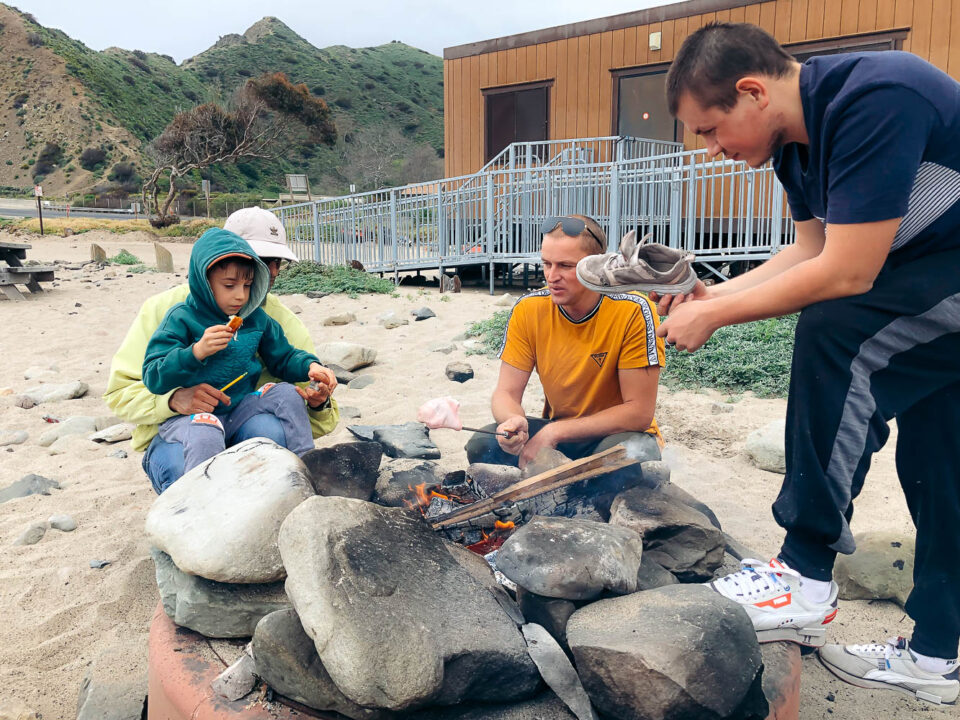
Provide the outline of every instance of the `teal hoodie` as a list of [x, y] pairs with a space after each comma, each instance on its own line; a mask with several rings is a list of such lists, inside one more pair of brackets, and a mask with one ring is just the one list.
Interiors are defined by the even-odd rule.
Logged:
[[[218, 407], [215, 413], [226, 414], [241, 398], [254, 391], [262, 368], [256, 357], [258, 353], [271, 374], [288, 382], [306, 381], [310, 363], [319, 362], [314, 355], [297, 349], [288, 342], [279, 324], [260, 309], [269, 288], [269, 271], [243, 239], [232, 232], [215, 228], [207, 231], [196, 241], [191, 253], [188, 280], [190, 292], [185, 301], [171, 307], [148, 343], [142, 370], [144, 384], [153, 394], [165, 394], [176, 388], [207, 383], [219, 389], [245, 373], [245, 377], [227, 391], [232, 405]], [[226, 348], [200, 362], [193, 354], [192, 346], [209, 326], [226, 324], [229, 318], [216, 304], [205, 272], [213, 263], [227, 255], [242, 255], [255, 261], [255, 274], [248, 301], [239, 312], [245, 321]]]

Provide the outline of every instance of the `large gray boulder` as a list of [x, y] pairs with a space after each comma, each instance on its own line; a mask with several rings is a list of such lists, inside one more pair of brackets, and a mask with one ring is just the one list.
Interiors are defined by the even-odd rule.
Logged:
[[750, 433], [747, 438], [745, 446], [745, 452], [748, 458], [759, 468], [784, 475], [786, 469], [785, 452], [785, 420], [776, 420]]
[[865, 599], [893, 600], [903, 607], [913, 589], [915, 540], [895, 533], [876, 531], [862, 533], [855, 535], [856, 549], [852, 555], [838, 555], [834, 569], [834, 579], [839, 585], [839, 597], [844, 600]]
[[401, 711], [431, 704], [444, 705], [467, 701], [516, 701], [533, 693], [540, 680], [515, 623], [486, 589], [448, 551], [444, 543], [425, 523], [402, 510], [346, 498], [314, 497], [300, 505], [286, 519], [280, 531], [279, 547], [288, 575], [285, 588], [331, 679], [350, 700], [363, 706]]
[[340, 443], [332, 447], [315, 449], [304, 454], [301, 459], [306, 466], [316, 494], [325, 496], [332, 495], [369, 500], [376, 485], [382, 454], [381, 445], [373, 442]]
[[388, 717], [393, 714], [362, 707], [351, 701], [339, 690], [325, 669], [312, 640], [305, 632], [295, 611], [291, 608], [272, 613], [262, 618], [253, 633], [253, 654], [257, 675], [279, 694], [312, 708], [323, 711], [335, 711], [354, 720], [374, 719]]
[[184, 475], [155, 500], [147, 516], [145, 530], [150, 543], [170, 556], [180, 570], [212, 580], [229, 583], [267, 583], [282, 579], [284, 572], [277, 544], [277, 536], [281, 523], [290, 511], [314, 493], [304, 465], [295, 454], [265, 438], [254, 438], [227, 449]]
[[237, 638], [250, 637], [260, 619], [268, 614], [291, 607], [285, 593], [282, 581], [259, 584], [233, 584], [216, 582], [182, 572], [167, 554], [152, 547], [151, 552], [155, 565], [157, 583], [164, 611], [176, 624], [212, 638]]
[[568, 623], [567, 636], [582, 683], [599, 711], [619, 720], [663, 720], [681, 718], [729, 718], [745, 699], [761, 666], [761, 656], [754, 629], [746, 613], [737, 604], [700, 585], [676, 585], [595, 602], [575, 612]]
[[722, 562], [725, 545], [724, 535], [704, 514], [660, 489], [639, 486], [630, 489], [617, 496], [611, 507], [610, 524], [631, 529], [642, 535], [645, 554], [683, 581], [696, 581], [709, 580]]
[[584, 600], [598, 597], [605, 590], [618, 594], [635, 592], [643, 547], [640, 535], [631, 529], [588, 520], [535, 516], [507, 539], [498, 552], [497, 567], [505, 576], [525, 589], [542, 596], [572, 600]]

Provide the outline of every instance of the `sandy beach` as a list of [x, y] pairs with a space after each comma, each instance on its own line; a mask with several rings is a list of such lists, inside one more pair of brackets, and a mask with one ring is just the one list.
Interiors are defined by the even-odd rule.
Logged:
[[[121, 265], [93, 271], [59, 270], [58, 284], [20, 303], [0, 300], [0, 430], [23, 430], [30, 434], [25, 443], [0, 448], [0, 489], [32, 472], [60, 482], [61, 489], [0, 504], [0, 701], [12, 701], [51, 720], [76, 718], [78, 689], [92, 662], [99, 673], [146, 676], [148, 624], [159, 598], [142, 526], [155, 495], [129, 442], [100, 446], [79, 437], [64, 454], [52, 455], [37, 440], [50, 426], [42, 416], [110, 415], [102, 400], [112, 356], [145, 298], [184, 281], [190, 244], [166, 242], [179, 275], [145, 273], [128, 276]], [[437, 289], [401, 286], [398, 295], [330, 296], [315, 300], [302, 295], [284, 296], [284, 302], [298, 313], [318, 344], [342, 339], [376, 348], [377, 363], [358, 372], [374, 376], [375, 382], [363, 390], [337, 389], [339, 403], [361, 410], [360, 424], [390, 424], [414, 420], [417, 408], [425, 399], [448, 394], [460, 400], [463, 424], [477, 426], [489, 421], [489, 396], [497, 376], [499, 361], [479, 355], [467, 356], [461, 341], [450, 355], [428, 351], [435, 343], [452, 341], [471, 322], [484, 319], [500, 309], [485, 288], [465, 288], [461, 294], [440, 296]], [[735, 397], [731, 413], [715, 414], [711, 406], [729, 398], [714, 392], [660, 390], [657, 414], [667, 445], [675, 482], [713, 508], [725, 530], [765, 558], [776, 553], [782, 535], [769, 512], [782, 476], [756, 469], [743, 455], [746, 434], [785, 414], [786, 401]], [[946, 717], [954, 713], [892, 692], [855, 689], [834, 678], [811, 654], [803, 662], [801, 719], [908, 718], [918, 711]], [[893, 438], [872, 466], [852, 524], [854, 532], [883, 529], [911, 536], [913, 530], [894, 470]], [[89, 259], [91, 242], [98, 242], [111, 257], [122, 248], [154, 265], [152, 238], [144, 232], [125, 236], [96, 232], [66, 238], [14, 237], [0, 233], [0, 239], [33, 243], [27, 259], [45, 262], [64, 260], [76, 266]], [[840, 642], [868, 642], [911, 633], [911, 621], [895, 603], [843, 602], [830, 639]], [[84, 398], [22, 409], [15, 405], [15, 394], [38, 383], [24, 378], [26, 369], [55, 367], [51, 382], [84, 381], [91, 388]], [[71, 534], [50, 529], [36, 545], [12, 545], [26, 526], [65, 512], [79, 524]], [[431, 434], [443, 453], [439, 464], [452, 470], [466, 467], [465, 434], [439, 429]], [[390, 309], [405, 317], [421, 306], [429, 306], [438, 317], [387, 331], [376, 318]], [[476, 377], [463, 384], [453, 383], [443, 375], [447, 363], [460, 360], [472, 365]], [[529, 414], [539, 414], [544, 397], [534, 382], [523, 401]], [[355, 313], [357, 321], [346, 326], [323, 327], [324, 317], [343, 312]], [[316, 444], [325, 446], [353, 440], [344, 424]], [[90, 560], [110, 561], [103, 569], [90, 568]], [[110, 457], [118, 448], [128, 451], [127, 458]]]

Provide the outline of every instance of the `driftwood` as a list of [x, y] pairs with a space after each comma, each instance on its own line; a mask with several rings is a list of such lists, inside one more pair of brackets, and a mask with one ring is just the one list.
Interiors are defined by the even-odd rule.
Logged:
[[[567, 495], [554, 492], [566, 486], [612, 472], [636, 463], [637, 460], [627, 457], [625, 447], [618, 445], [603, 452], [570, 462], [548, 471], [521, 481], [484, 499], [466, 506], [439, 518], [431, 526], [436, 530], [472, 527], [478, 527], [477, 520], [490, 515], [500, 516], [501, 509], [541, 495], [557, 494], [551, 505], [559, 504]], [[511, 519], [505, 515], [503, 519]], [[482, 522], [478, 525], [487, 525]]]

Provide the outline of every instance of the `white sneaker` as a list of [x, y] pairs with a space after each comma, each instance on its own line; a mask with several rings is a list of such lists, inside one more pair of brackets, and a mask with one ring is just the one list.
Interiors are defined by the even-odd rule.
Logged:
[[858, 687], [896, 690], [936, 704], [955, 704], [960, 690], [960, 670], [956, 669], [945, 675], [926, 672], [918, 667], [905, 638], [890, 638], [886, 644], [842, 645], [826, 645], [819, 650], [820, 660], [829, 670], [841, 679]]
[[738, 603], [744, 608], [753, 623], [759, 642], [788, 641], [812, 647], [820, 647], [825, 644], [826, 626], [836, 617], [838, 586], [832, 582], [829, 598], [823, 604], [807, 600], [800, 591], [800, 574], [775, 559], [768, 564], [752, 559], [745, 559], [741, 561], [742, 570], [706, 584], [721, 595]]

